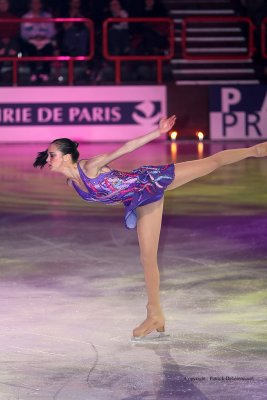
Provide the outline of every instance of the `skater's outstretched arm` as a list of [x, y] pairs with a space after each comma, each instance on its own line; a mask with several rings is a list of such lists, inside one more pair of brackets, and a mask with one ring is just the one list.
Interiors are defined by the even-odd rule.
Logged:
[[129, 153], [157, 138], [162, 134], [167, 133], [174, 125], [176, 118], [175, 114], [169, 118], [162, 118], [159, 123], [159, 125], [157, 129], [147, 134], [137, 138], [129, 141], [125, 143], [120, 147], [116, 150], [110, 153], [95, 157], [87, 161], [84, 165], [85, 170], [91, 170], [93, 169], [99, 171], [103, 167], [112, 161], [120, 157], [125, 154]]

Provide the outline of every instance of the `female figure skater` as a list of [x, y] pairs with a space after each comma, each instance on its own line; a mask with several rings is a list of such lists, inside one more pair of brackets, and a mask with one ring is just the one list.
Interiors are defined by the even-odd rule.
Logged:
[[142, 338], [153, 331], [164, 332], [165, 328], [165, 321], [160, 302], [159, 286], [160, 282], [157, 260], [157, 255], [162, 216], [164, 191], [174, 189], [197, 178], [208, 174], [222, 166], [240, 161], [249, 157], [262, 157], [267, 156], [267, 142], [261, 143], [248, 148], [225, 150], [203, 159], [161, 166], [144, 166], [129, 172], [121, 172], [108, 167], [109, 163], [127, 153], [131, 152], [158, 137], [162, 134], [166, 134], [174, 125], [176, 116], [160, 119], [158, 129], [150, 133], [127, 142], [113, 152], [97, 156], [89, 159], [79, 160], [78, 143], [66, 138], [54, 140], [45, 151], [39, 153], [33, 165], [42, 168], [47, 163], [51, 171], [61, 173], [67, 177], [67, 182], [84, 200], [103, 202], [108, 204], [123, 203], [125, 207], [125, 220], [127, 228], [133, 228], [137, 225], [137, 230], [142, 266], [143, 264], [146, 289], [148, 298], [147, 309], [147, 318], [137, 327], [133, 331], [134, 338]]

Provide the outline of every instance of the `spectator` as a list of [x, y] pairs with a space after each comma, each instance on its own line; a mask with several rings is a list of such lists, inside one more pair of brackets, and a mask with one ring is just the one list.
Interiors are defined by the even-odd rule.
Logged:
[[[17, 23], [10, 23], [0, 22], [0, 56], [16, 56], [18, 49], [18, 39], [17, 41], [18, 35], [19, 27]], [[0, 19], [13, 19], [18, 17], [9, 12], [10, 5], [9, 0], [0, 0]]]
[[[154, 54], [160, 54], [165, 51], [168, 46], [168, 42], [167, 35], [168, 25], [164, 23], [146, 23], [141, 31], [143, 37], [140, 48], [142, 53], [151, 55]], [[144, 2], [143, 9], [140, 16], [147, 18], [157, 18], [168, 17], [167, 11], [163, 5], [158, 1], [156, 0], [145, 0]]]
[[[129, 36], [128, 23], [124, 22], [117, 22], [115, 23], [109, 24], [108, 39], [108, 49], [110, 54], [115, 55], [126, 54], [129, 50]], [[98, 31], [96, 38], [97, 41], [96, 46], [96, 55], [92, 74], [91, 75], [91, 79], [97, 84], [101, 81], [105, 79], [112, 79], [113, 73], [113, 63], [109, 63], [108, 61], [103, 59], [102, 52], [99, 52], [99, 48], [102, 48], [102, 26], [100, 31]], [[102, 0], [103, 11], [101, 18], [103, 22], [107, 18], [127, 18], [128, 14], [126, 10], [123, 9], [120, 0], [110, 0], [107, 4]], [[98, 17], [100, 22], [100, 14]]]
[[[89, 54], [89, 33], [85, 23], [78, 22], [76, 23], [71, 22], [67, 22], [63, 24], [62, 45], [62, 54], [66, 55], [75, 56], [83, 56]], [[81, 0], [69, 0], [69, 6], [68, 11], [64, 17], [69, 18], [84, 18], [81, 8]]]
[[[55, 28], [54, 23], [50, 22], [26, 22], [21, 24], [21, 36], [23, 40], [23, 47], [26, 53], [30, 56], [52, 56], [54, 52], [54, 46], [52, 40], [55, 34]], [[30, 67], [31, 73], [30, 82], [36, 82], [38, 78], [44, 82], [48, 82], [51, 68], [50, 62], [41, 62], [41, 69], [37, 75], [37, 62], [31, 62]], [[51, 15], [43, 10], [43, 5], [41, 0], [30, 0], [30, 8], [28, 12], [22, 16], [24, 18], [51, 18]]]
[[[129, 50], [129, 37], [128, 22], [117, 22], [110, 25], [108, 36], [109, 52], [114, 55], [126, 54]], [[119, 0], [111, 0], [109, 4], [109, 12], [107, 17], [118, 18], [128, 18], [128, 13], [123, 9], [121, 4]]]

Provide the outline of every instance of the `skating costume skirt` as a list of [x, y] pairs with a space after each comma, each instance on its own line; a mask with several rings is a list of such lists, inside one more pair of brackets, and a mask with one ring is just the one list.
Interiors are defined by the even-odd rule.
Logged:
[[135, 169], [130, 172], [124, 172], [113, 169], [107, 172], [102, 173], [95, 178], [88, 178], [78, 163], [79, 174], [87, 191], [83, 190], [72, 181], [73, 186], [77, 192], [85, 201], [92, 202], [99, 202], [109, 204], [114, 204], [123, 203], [125, 207], [125, 223], [127, 228], [132, 229], [136, 227], [137, 221], [137, 216], [136, 211], [137, 207], [146, 205], [158, 201], [163, 197], [165, 189], [171, 184], [174, 178], [174, 164], [158, 166], [145, 166]]

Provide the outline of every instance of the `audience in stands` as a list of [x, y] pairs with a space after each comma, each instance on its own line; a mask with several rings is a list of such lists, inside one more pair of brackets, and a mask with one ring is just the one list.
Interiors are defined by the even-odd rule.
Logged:
[[[0, 24], [0, 56], [15, 56], [18, 51], [18, 40], [19, 24], [1, 21]], [[13, 19], [17, 17], [9, 11], [10, 5], [9, 0], [0, 0], [0, 19]]]
[[[101, 17], [102, 21], [100, 29], [96, 29], [96, 55], [92, 65], [94, 67], [90, 78], [96, 83], [100, 83], [107, 76], [112, 75], [112, 72], [114, 63], [109, 62], [103, 58], [102, 50], [102, 44], [103, 40], [102, 33], [102, 24], [105, 19], [110, 18], [128, 18], [128, 12], [122, 7], [122, 3], [118, 0], [110, 0], [103, 5], [104, 12]], [[130, 47], [129, 27], [127, 22], [115, 22], [109, 24], [108, 35], [108, 52], [112, 55], [124, 55], [129, 53]], [[100, 15], [98, 20], [100, 22]]]
[[[92, 81], [99, 82], [106, 76], [102, 73], [106, 68], [112, 71], [114, 64], [103, 59], [102, 50], [102, 22], [109, 17], [144, 17], [149, 18], [168, 17], [168, 13], [161, 0], [56, 0], [30, 0], [0, 0], [0, 19], [43, 17], [69, 17], [74, 18], [84, 17], [93, 19], [95, 30], [95, 55], [93, 60], [89, 63], [80, 64]], [[85, 23], [75, 23], [55, 24], [50, 22], [40, 23], [22, 22], [19, 36], [19, 25], [15, 23], [0, 23], [0, 56], [16, 56], [19, 51], [28, 56], [50, 56], [56, 54], [68, 55], [72, 56], [87, 55], [89, 51], [90, 30]], [[136, 24], [123, 22], [110, 24], [109, 35], [109, 52], [113, 55], [125, 54], [154, 55], [163, 54], [168, 46], [168, 25], [155, 23]], [[262, 68], [266, 67], [266, 61], [261, 57], [260, 46], [261, 41], [260, 32], [261, 21], [267, 14], [267, 0], [232, 0], [232, 5], [238, 15], [243, 15], [251, 18], [256, 27], [255, 34], [255, 40], [257, 52], [254, 58]], [[29, 62], [31, 82], [48, 81], [51, 70], [51, 62]], [[134, 63], [133, 73], [137, 71], [139, 66], [145, 63]], [[59, 47], [55, 47], [57, 41]]]
[[[62, 54], [66, 55], [75, 56], [81, 56], [88, 55], [89, 51], [89, 32], [87, 27], [85, 23], [81, 22], [65, 22], [63, 25], [63, 29], [61, 41], [61, 50]], [[81, 0], [70, 0], [68, 4], [68, 8], [67, 13], [62, 15], [65, 18], [86, 18], [81, 8]]]
[[[141, 24], [140, 23], [136, 24], [133, 29], [133, 45], [136, 54], [153, 55], [158, 55], [163, 53], [168, 46], [168, 35], [169, 25], [166, 23], [152, 22]], [[142, 7], [138, 8], [139, 17], [150, 18], [155, 18], [168, 17], [167, 9], [163, 5], [163, 4], [156, 0], [144, 0]]]
[[[25, 22], [21, 24], [21, 37], [23, 41], [23, 54], [26, 54], [30, 56], [52, 56], [54, 53], [54, 46], [53, 39], [56, 33], [54, 22]], [[31, 73], [30, 82], [36, 82], [39, 78], [41, 81], [48, 82], [51, 68], [51, 62], [42, 62], [40, 71], [37, 70], [37, 62], [31, 62], [29, 64]], [[23, 18], [52, 18], [51, 14], [45, 11], [41, 0], [30, 0], [29, 11], [23, 15]]]
[[[115, 22], [109, 25], [108, 38], [109, 50], [110, 54], [115, 55], [121, 55], [125, 54], [129, 52], [129, 28], [127, 22]], [[128, 14], [126, 10], [122, 8], [121, 2], [118, 0], [111, 0], [109, 3], [109, 11], [106, 17], [109, 18], [127, 18]]]

